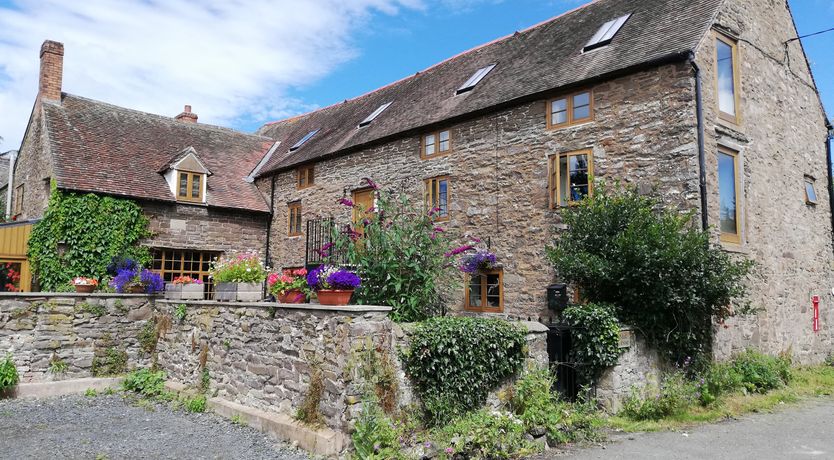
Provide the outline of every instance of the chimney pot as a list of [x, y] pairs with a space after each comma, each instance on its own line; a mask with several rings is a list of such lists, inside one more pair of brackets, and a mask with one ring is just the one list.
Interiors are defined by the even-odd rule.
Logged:
[[62, 43], [48, 40], [43, 42], [40, 53], [39, 97], [44, 99], [56, 101], [61, 101], [62, 84], [63, 64], [64, 47]]
[[192, 113], [192, 109], [191, 105], [184, 105], [184, 111], [174, 118], [180, 121], [190, 123], [197, 123], [198, 115], [194, 113]]

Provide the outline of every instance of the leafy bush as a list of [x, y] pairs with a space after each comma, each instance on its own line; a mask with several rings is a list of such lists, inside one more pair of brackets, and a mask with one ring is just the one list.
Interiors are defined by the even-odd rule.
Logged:
[[707, 406], [714, 403], [723, 395], [736, 390], [742, 387], [742, 376], [736, 372], [731, 363], [713, 363], [702, 373], [698, 385], [698, 393], [699, 401], [702, 406]]
[[126, 375], [122, 385], [125, 390], [132, 391], [137, 393], [143, 396], [153, 398], [161, 396], [165, 391], [164, 385], [166, 377], [164, 371], [155, 371], [145, 368], [141, 368]]
[[610, 305], [592, 303], [585, 305], [567, 307], [564, 312], [564, 318], [567, 323], [574, 327], [571, 332], [572, 346], [571, 350], [572, 358], [575, 362], [585, 364], [581, 369], [582, 375], [588, 380], [596, 380], [605, 369], [617, 364], [621, 351], [619, 346], [620, 332], [620, 324], [616, 317], [614, 307]]
[[[426, 211], [421, 203], [413, 203], [405, 193], [395, 193], [377, 190], [375, 212], [368, 212], [345, 198], [339, 201], [353, 212], [361, 212], [365, 216], [356, 229], [334, 229], [334, 243], [321, 249], [322, 255], [343, 254], [349, 263], [359, 268], [362, 284], [354, 294], [354, 301], [361, 304], [392, 306], [391, 319], [400, 322], [420, 321], [442, 312], [446, 302], [447, 293], [454, 290], [460, 277], [455, 268], [444, 255], [452, 249], [452, 241]], [[365, 179], [370, 186], [377, 187], [372, 181]]]
[[[43, 218], [34, 225], [29, 241], [28, 257], [44, 291], [54, 291], [60, 286], [69, 284], [73, 276], [82, 276], [99, 279], [106, 277], [108, 265], [115, 256], [124, 256], [137, 260], [142, 265], [150, 260], [148, 249], [139, 245], [140, 240], [150, 235], [147, 218], [143, 215], [141, 207], [132, 201], [90, 194], [83, 195], [61, 192], [53, 185], [48, 206]], [[59, 254], [58, 244], [66, 245], [63, 254]]]
[[218, 260], [213, 262], [211, 268], [211, 275], [216, 283], [228, 282], [243, 283], [263, 282], [267, 276], [267, 272], [263, 263], [258, 255], [254, 253], [244, 253], [231, 256], [223, 256]]
[[583, 296], [592, 302], [614, 304], [620, 320], [640, 329], [649, 343], [674, 362], [682, 362], [685, 358], [708, 354], [711, 344], [713, 319], [720, 321], [733, 314], [732, 305], [745, 297], [746, 291], [743, 281], [752, 266], [750, 261], [739, 261], [716, 245], [710, 245], [709, 234], [693, 227], [691, 216], [664, 209], [658, 200], [640, 196], [634, 189], [610, 188], [600, 183], [594, 195], [562, 213], [567, 229], [546, 251], [556, 270], [567, 281], [581, 287]]
[[748, 392], [765, 393], [773, 389], [779, 388], [791, 381], [790, 359], [785, 358], [768, 356], [754, 350], [750, 349], [737, 355], [732, 360], [732, 370], [738, 375], [742, 385]]
[[444, 459], [450, 458], [461, 459], [514, 459], [538, 452], [540, 447], [533, 444], [526, 439], [526, 432], [523, 421], [509, 413], [483, 409], [456, 419], [451, 423], [432, 432], [432, 437], [438, 446], [442, 447], [439, 453], [439, 458]]
[[382, 460], [404, 458], [401, 452], [401, 444], [399, 440], [399, 434], [390, 418], [388, 418], [373, 398], [363, 400], [361, 412], [355, 426], [355, 430], [351, 437], [355, 451], [352, 457], [363, 460]]
[[634, 420], [657, 420], [682, 413], [696, 401], [697, 391], [695, 384], [687, 379], [683, 372], [678, 371], [666, 375], [659, 387], [648, 386], [641, 391], [633, 387], [628, 397], [624, 400], [621, 414]]
[[184, 407], [188, 412], [197, 413], [202, 413], [206, 411], [207, 400], [205, 395], [201, 394], [193, 397], [186, 398], [184, 402]]
[[0, 363], [0, 393], [7, 389], [16, 386], [19, 382], [19, 375], [11, 355], [9, 353]]
[[423, 403], [429, 425], [443, 424], [481, 406], [485, 401], [489, 391], [502, 381], [520, 370], [526, 356], [526, 333], [516, 326], [503, 320], [465, 317], [441, 317], [428, 320], [416, 326], [410, 346], [402, 355], [403, 365]]

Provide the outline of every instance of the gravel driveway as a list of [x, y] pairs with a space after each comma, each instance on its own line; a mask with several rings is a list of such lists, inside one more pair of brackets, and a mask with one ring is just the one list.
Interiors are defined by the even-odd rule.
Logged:
[[95, 397], [75, 396], [30, 400], [0, 400], [0, 457], [12, 459], [36, 458], [41, 459], [67, 458], [76, 459], [148, 459], [161, 458], [184, 459], [274, 459], [299, 460], [308, 458], [304, 453], [274, 441], [252, 428], [236, 425], [214, 414], [195, 414], [172, 410], [165, 405], [151, 405], [152, 410], [133, 406], [120, 395], [101, 395]]

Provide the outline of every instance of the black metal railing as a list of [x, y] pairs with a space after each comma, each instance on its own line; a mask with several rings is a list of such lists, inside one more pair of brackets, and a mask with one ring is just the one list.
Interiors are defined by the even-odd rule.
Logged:
[[333, 219], [329, 217], [307, 220], [307, 226], [305, 252], [305, 267], [310, 268], [326, 263], [342, 265], [346, 264], [346, 254], [333, 246], [334, 240], [334, 230], [337, 225]]

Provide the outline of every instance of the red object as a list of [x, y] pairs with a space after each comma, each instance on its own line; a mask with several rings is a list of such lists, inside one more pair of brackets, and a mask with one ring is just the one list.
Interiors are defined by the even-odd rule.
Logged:
[[346, 305], [348, 304], [353, 293], [353, 290], [321, 290], [316, 293], [321, 305]]
[[817, 295], [812, 296], [813, 310], [813, 332], [818, 333], [820, 329], [819, 311], [820, 297]]
[[91, 284], [87, 284], [89, 285], [75, 285], [76, 292], [79, 293], [90, 293], [94, 292], [95, 286]]
[[304, 303], [306, 299], [306, 295], [302, 291], [298, 290], [289, 290], [278, 296], [278, 300], [280, 303], [291, 304], [295, 304]]

